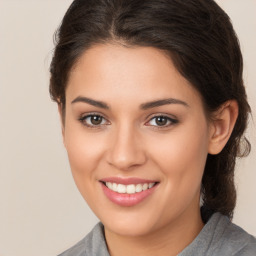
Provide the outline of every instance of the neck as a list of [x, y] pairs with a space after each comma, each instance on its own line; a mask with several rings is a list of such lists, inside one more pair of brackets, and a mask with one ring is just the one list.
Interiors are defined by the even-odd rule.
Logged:
[[181, 216], [174, 221], [155, 231], [145, 235], [137, 236], [123, 236], [115, 233], [105, 228], [105, 234], [108, 247], [111, 256], [120, 256], [118, 255], [127, 256], [136, 255], [145, 256], [143, 255], [151, 256], [155, 255], [170, 256], [174, 256], [181, 252], [185, 248], [194, 240], [199, 233], [203, 227], [203, 223], [201, 218], [200, 209], [193, 215], [185, 216]]

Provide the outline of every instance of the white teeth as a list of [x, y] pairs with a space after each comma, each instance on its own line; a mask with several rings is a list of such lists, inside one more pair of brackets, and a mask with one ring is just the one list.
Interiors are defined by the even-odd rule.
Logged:
[[142, 185], [141, 184], [137, 184], [136, 187], [136, 192], [141, 192], [142, 190]]
[[[118, 184], [114, 183], [112, 185], [112, 190], [116, 192], [117, 192], [117, 185]], [[111, 189], [111, 187], [107, 186], [107, 187]], [[109, 181], [108, 183], [110, 183]]]
[[149, 186], [149, 188], [152, 188], [154, 185], [154, 183], [150, 183]]
[[148, 184], [146, 183], [145, 184], [144, 183], [142, 187], [143, 191], [148, 189]]
[[108, 182], [106, 182], [106, 185], [109, 189], [118, 193], [125, 194], [123, 193], [131, 194], [138, 193], [144, 191], [153, 187], [156, 183], [152, 183], [136, 184], [131, 184], [127, 185], [119, 184]]
[[126, 190], [128, 194], [134, 194], [135, 192], [135, 185], [131, 184], [133, 185], [127, 185]]
[[112, 183], [108, 182], [107, 181], [106, 186], [112, 190], [113, 190], [113, 186]]
[[122, 184], [118, 184], [117, 187], [117, 192], [120, 193], [126, 193], [126, 186]]

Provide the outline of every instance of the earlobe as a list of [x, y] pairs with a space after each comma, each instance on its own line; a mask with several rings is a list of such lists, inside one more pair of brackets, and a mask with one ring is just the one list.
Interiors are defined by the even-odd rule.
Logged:
[[214, 155], [220, 153], [225, 146], [229, 139], [234, 128], [238, 115], [238, 105], [236, 101], [235, 100], [231, 100], [226, 102], [215, 112], [213, 116], [214, 116], [213, 120], [211, 122], [211, 129], [209, 141], [208, 153]]

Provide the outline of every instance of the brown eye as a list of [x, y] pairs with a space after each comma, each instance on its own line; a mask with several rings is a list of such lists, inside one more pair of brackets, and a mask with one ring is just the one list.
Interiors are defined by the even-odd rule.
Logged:
[[163, 126], [167, 124], [168, 120], [166, 117], [159, 116], [158, 118], [157, 116], [155, 121], [158, 126]]
[[80, 118], [79, 121], [82, 122], [83, 125], [90, 127], [99, 127], [99, 126], [108, 124], [107, 120], [103, 117], [100, 115], [95, 115], [91, 114]]
[[94, 115], [96, 116], [91, 116], [90, 119], [91, 124], [94, 125], [100, 125], [102, 122], [103, 118], [100, 116], [98, 116]]
[[168, 127], [177, 123], [178, 123], [178, 120], [171, 118], [167, 116], [163, 116], [159, 115], [161, 116], [156, 116], [151, 119], [146, 125], [158, 127], [160, 128], [161, 127]]

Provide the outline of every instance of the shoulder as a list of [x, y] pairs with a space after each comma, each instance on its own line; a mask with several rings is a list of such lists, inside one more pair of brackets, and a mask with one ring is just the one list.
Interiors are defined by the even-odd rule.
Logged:
[[219, 213], [214, 213], [205, 225], [202, 230], [192, 243], [179, 254], [179, 256], [221, 256], [256, 256], [256, 238], [249, 234], [240, 227], [232, 223], [229, 218]]
[[98, 223], [88, 235], [87, 235], [80, 241], [72, 247], [64, 252], [57, 256], [91, 256], [95, 255], [100, 256], [109, 256], [107, 249], [107, 248], [104, 235], [104, 229], [102, 224]]
[[82, 256], [86, 255], [85, 252], [85, 238], [83, 239], [69, 249], [62, 253], [57, 256], [72, 256], [70, 255], [78, 256]]
[[226, 226], [226, 227], [221, 236], [221, 241], [219, 244], [219, 253], [226, 253], [226, 255], [243, 256], [251, 256], [256, 255], [256, 238], [248, 233], [240, 227], [231, 222], [227, 217], [222, 216], [222, 218], [225, 218]]

